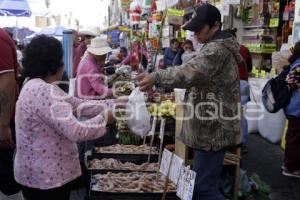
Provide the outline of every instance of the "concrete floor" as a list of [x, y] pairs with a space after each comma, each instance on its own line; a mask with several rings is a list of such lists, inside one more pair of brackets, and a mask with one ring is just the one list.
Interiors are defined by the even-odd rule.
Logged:
[[283, 160], [283, 152], [279, 145], [272, 144], [267, 141], [259, 136], [255, 134], [251, 134], [249, 138], [248, 153], [243, 155], [242, 168], [246, 170], [249, 175], [253, 173], [257, 173], [261, 178], [265, 182], [270, 185], [272, 190], [269, 196], [270, 200], [300, 200], [300, 179], [286, 177], [281, 174], [281, 168]]

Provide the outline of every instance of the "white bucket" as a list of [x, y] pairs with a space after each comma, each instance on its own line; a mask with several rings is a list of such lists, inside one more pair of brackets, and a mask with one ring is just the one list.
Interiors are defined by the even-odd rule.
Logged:
[[176, 103], [180, 103], [184, 102], [184, 100], [186, 89], [174, 88], [175, 101]]

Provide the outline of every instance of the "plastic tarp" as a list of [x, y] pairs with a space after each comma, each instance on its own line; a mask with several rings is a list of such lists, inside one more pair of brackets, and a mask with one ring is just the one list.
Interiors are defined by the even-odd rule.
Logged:
[[46, 27], [41, 30], [38, 34], [40, 35], [43, 34], [53, 36], [61, 36], [63, 35], [63, 31], [67, 30], [67, 28], [63, 26], [56, 26], [54, 27]]
[[2, 0], [2, 2], [0, 2], [0, 15], [14, 16], [19, 17], [27, 17], [31, 16], [31, 10], [30, 10], [28, 2], [25, 0]]
[[28, 0], [29, 7], [32, 13], [32, 15], [37, 16], [46, 16], [49, 12], [49, 11], [44, 0]]

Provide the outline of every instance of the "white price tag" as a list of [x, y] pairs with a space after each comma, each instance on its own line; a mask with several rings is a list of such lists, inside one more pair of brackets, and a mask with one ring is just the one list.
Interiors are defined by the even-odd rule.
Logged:
[[181, 169], [180, 174], [180, 175], [177, 187], [177, 196], [182, 200], [192, 200], [193, 196], [194, 186], [195, 184], [196, 172], [192, 171], [189, 167], [185, 167]]
[[179, 179], [180, 171], [184, 166], [183, 163], [183, 159], [182, 159], [176, 155], [173, 155], [172, 165], [171, 168], [169, 176], [170, 180], [177, 185]]
[[181, 167], [179, 179], [177, 186], [177, 190], [176, 195], [181, 199], [183, 198], [184, 188], [183, 189], [184, 183], [183, 185], [184, 181], [183, 180], [185, 176], [185, 173], [186, 167], [183, 167], [182, 169]]
[[169, 27], [171, 26], [167, 26], [165, 25], [162, 30], [162, 37], [169, 37], [170, 35], [170, 28]]
[[157, 27], [158, 23], [156, 22], [152, 22], [154, 23], [150, 23], [149, 26], [149, 31], [148, 29], [149, 33], [149, 38], [153, 38], [157, 37], [159, 32]]
[[159, 137], [161, 141], [162, 141], [162, 140], [164, 136], [165, 125], [166, 119], [165, 118], [161, 118], [160, 132]]
[[161, 161], [161, 163], [159, 171], [165, 176], [167, 176], [168, 172], [167, 174], [169, 166], [171, 157], [172, 155], [172, 153], [166, 149], [164, 149]]
[[169, 175], [170, 176], [168, 178], [174, 183], [177, 185], [179, 178], [181, 169], [184, 167], [183, 164], [183, 159], [174, 154], [173, 156], [172, 163], [169, 163], [173, 153], [166, 149], [164, 149], [161, 163], [160, 168], [160, 172], [165, 176], [167, 176], [168, 175], [168, 171], [170, 164], [171, 164]]
[[168, 37], [164, 37], [161, 39], [162, 45], [163, 48], [167, 48], [170, 47], [170, 38]]
[[188, 188], [185, 198], [186, 196], [185, 200], [191, 200], [193, 199], [193, 195], [195, 183], [196, 176], [196, 172], [195, 172], [191, 170], [189, 170], [189, 174], [188, 178], [189, 178], [187, 183], [188, 187]]
[[153, 117], [152, 126], [152, 127], [150, 131], [148, 134], [148, 136], [151, 136], [155, 134], [156, 123], [157, 121], [157, 117]]
[[229, 4], [222, 4], [221, 7], [221, 12], [223, 16], [229, 16], [230, 10]]

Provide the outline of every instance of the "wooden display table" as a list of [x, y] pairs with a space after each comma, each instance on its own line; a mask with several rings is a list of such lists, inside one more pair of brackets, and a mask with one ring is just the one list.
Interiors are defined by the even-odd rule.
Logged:
[[[191, 149], [181, 142], [180, 137], [180, 135], [182, 127], [182, 120], [181, 120], [184, 114], [183, 109], [183, 105], [177, 105], [176, 108], [176, 120], [175, 141], [175, 154], [182, 158], [187, 166], [192, 164], [192, 159], [190, 156]], [[224, 165], [228, 166], [232, 166], [234, 169], [234, 179], [233, 196], [233, 200], [237, 200], [238, 198], [238, 194], [240, 178], [240, 159], [241, 157], [240, 148], [237, 148], [225, 154]], [[241, 133], [237, 138], [238, 144], [241, 142]]]

